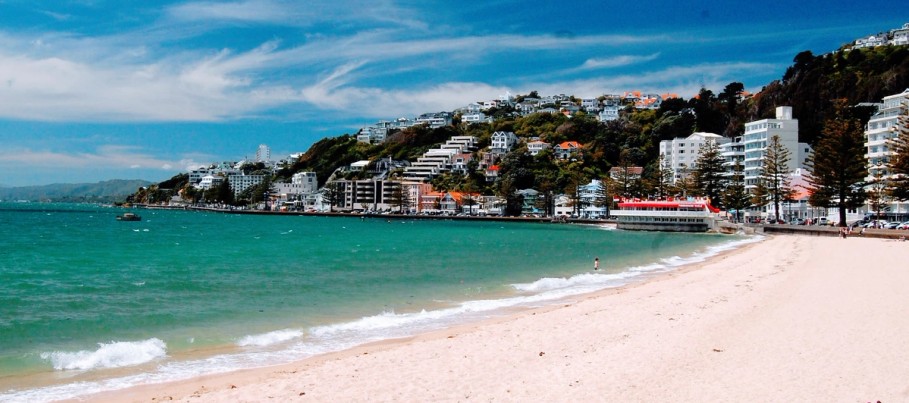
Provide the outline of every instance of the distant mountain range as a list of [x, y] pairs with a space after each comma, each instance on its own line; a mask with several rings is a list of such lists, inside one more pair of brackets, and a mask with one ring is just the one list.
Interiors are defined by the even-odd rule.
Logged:
[[7, 201], [27, 200], [32, 201], [81, 202], [113, 202], [125, 200], [126, 196], [135, 192], [138, 188], [150, 185], [152, 182], [141, 180], [109, 180], [95, 183], [61, 184], [54, 184], [38, 186], [10, 187], [0, 187], [0, 200]]

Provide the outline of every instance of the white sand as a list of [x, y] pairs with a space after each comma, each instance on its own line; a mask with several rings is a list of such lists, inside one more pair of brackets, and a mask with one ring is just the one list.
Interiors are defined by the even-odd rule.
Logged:
[[495, 321], [455, 328], [407, 339], [371, 345], [283, 366], [201, 378], [164, 385], [150, 385], [89, 397], [101, 401], [157, 401], [174, 399], [193, 402], [222, 401], [483, 401], [795, 402], [909, 402], [909, 242], [854, 237], [849, 239], [778, 235], [765, 241], [647, 282], [570, 301], [561, 306], [531, 311]]

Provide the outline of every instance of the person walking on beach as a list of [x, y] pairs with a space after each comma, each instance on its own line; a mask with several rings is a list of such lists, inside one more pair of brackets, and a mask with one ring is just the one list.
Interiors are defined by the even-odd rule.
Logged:
[[599, 261], [598, 257], [595, 257], [594, 266], [595, 266], [595, 270], [598, 270], [599, 268]]

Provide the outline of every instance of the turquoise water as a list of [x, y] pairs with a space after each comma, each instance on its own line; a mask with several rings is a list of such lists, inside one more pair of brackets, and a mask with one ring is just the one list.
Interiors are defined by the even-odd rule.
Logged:
[[[370, 341], [402, 336], [499, 314], [506, 308], [542, 305], [578, 293], [621, 285], [649, 273], [659, 272], [748, 240], [726, 236], [615, 231], [599, 226], [331, 217], [267, 216], [138, 209], [142, 222], [118, 222], [114, 218], [126, 210], [89, 205], [0, 203], [0, 400], [45, 400], [128, 386], [137, 383], [178, 379], [200, 374], [289, 361]], [[601, 271], [593, 272], [593, 257], [600, 257]]]

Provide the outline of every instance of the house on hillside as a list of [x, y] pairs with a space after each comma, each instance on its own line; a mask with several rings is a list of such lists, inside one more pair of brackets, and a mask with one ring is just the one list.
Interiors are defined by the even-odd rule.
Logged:
[[499, 173], [499, 166], [497, 165], [489, 165], [491, 166], [487, 167], [484, 173], [485, 175], [485, 179], [487, 183], [491, 183], [495, 181], [498, 177]]
[[559, 144], [554, 148], [554, 153], [557, 158], [562, 159], [568, 159], [575, 155], [579, 154], [581, 149], [582, 145], [576, 141], [567, 141]]
[[491, 140], [490, 151], [494, 153], [503, 154], [509, 151], [517, 144], [518, 140], [517, 136], [512, 131], [497, 131], [492, 134]]
[[550, 148], [550, 144], [539, 140], [535, 140], [527, 143], [528, 154], [535, 156], [544, 150]]

